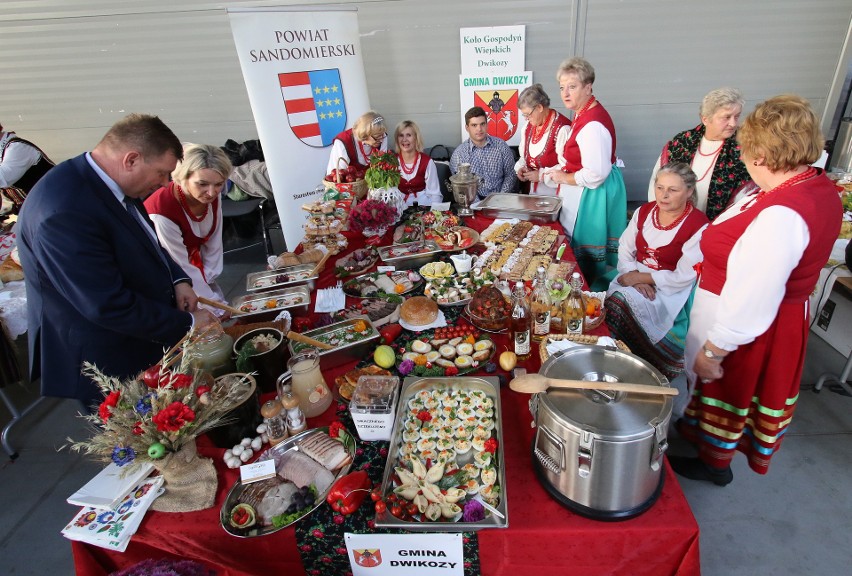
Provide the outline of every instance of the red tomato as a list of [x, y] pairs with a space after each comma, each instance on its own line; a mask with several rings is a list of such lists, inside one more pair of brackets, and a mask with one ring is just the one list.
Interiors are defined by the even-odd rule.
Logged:
[[380, 514], [385, 512], [387, 508], [387, 506], [385, 502], [381, 500], [379, 500], [375, 502], [375, 511]]
[[413, 515], [418, 513], [419, 511], [417, 505], [413, 503], [411, 503], [406, 506], [406, 512], [410, 515], [414, 516]]
[[393, 505], [390, 510], [392, 515], [398, 518], [402, 516], [403, 512], [402, 508], [398, 505]]
[[376, 487], [372, 492], [371, 490], [371, 499], [375, 502], [381, 501], [382, 499], [381, 489], [380, 487]]

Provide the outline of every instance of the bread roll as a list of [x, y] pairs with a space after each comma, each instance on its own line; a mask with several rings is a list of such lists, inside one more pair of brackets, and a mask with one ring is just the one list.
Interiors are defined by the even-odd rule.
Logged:
[[412, 326], [424, 326], [432, 323], [437, 319], [438, 313], [438, 306], [436, 302], [429, 298], [424, 296], [418, 296], [407, 299], [400, 307], [400, 317], [407, 323]]

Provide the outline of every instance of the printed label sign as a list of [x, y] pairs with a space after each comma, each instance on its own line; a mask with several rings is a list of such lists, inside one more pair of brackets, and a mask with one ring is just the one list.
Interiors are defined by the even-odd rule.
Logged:
[[433, 533], [415, 534], [359, 534], [345, 533], [345, 539], [353, 576], [398, 576], [402, 575], [421, 576], [464, 576], [462, 534], [437, 534]]

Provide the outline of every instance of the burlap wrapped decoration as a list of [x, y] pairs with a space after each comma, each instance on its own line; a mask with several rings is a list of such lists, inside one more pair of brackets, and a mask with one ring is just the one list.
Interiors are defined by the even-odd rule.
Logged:
[[163, 459], [155, 462], [155, 467], [165, 479], [165, 493], [153, 502], [152, 509], [163, 512], [186, 512], [207, 509], [214, 504], [217, 486], [217, 475], [212, 459], [198, 456], [194, 439], [184, 445], [178, 452], [168, 455]]

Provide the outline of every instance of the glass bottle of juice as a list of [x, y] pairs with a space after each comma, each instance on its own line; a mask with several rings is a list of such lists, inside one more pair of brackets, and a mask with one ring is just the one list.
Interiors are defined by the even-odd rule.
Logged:
[[571, 291], [563, 302], [562, 309], [562, 316], [564, 328], [567, 334], [583, 334], [585, 315], [585, 299], [582, 290], [582, 280], [578, 272], [573, 272], [571, 280]]
[[523, 282], [517, 281], [512, 297], [512, 309], [510, 321], [510, 335], [512, 339], [513, 350], [517, 356], [518, 360], [525, 360], [529, 357], [531, 349], [531, 337], [532, 321], [529, 302], [528, 302], [524, 287]]
[[532, 338], [536, 341], [541, 341], [550, 333], [551, 327], [551, 300], [549, 292], [546, 285], [546, 270], [540, 266], [537, 270], [535, 286], [532, 293], [530, 305], [533, 323]]

